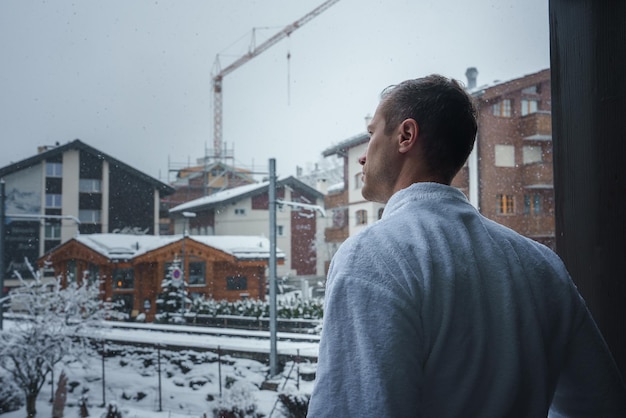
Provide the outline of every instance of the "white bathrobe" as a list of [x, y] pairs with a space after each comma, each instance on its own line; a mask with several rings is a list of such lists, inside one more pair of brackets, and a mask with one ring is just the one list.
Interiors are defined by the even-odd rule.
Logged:
[[316, 381], [309, 408], [309, 417], [355, 418], [452, 417], [540, 417], [551, 416], [608, 417], [626, 417], [625, 389], [614, 362], [585, 305], [561, 261], [551, 250], [480, 215], [461, 192], [452, 187], [433, 183], [418, 183], [396, 193], [389, 201], [380, 220], [344, 243], [333, 259], [327, 281], [324, 319]]

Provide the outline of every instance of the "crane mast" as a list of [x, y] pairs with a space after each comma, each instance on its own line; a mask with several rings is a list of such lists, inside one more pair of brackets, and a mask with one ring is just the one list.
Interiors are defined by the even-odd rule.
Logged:
[[219, 60], [219, 54], [216, 58], [215, 65], [215, 73], [213, 77], [214, 109], [214, 152], [216, 158], [220, 158], [222, 150], [222, 120], [223, 112], [222, 107], [223, 77], [230, 73], [252, 59], [265, 51], [275, 44], [289, 35], [320, 14], [340, 0], [327, 0], [316, 8], [299, 19], [287, 26], [259, 45], [252, 48], [244, 55], [221, 70]]

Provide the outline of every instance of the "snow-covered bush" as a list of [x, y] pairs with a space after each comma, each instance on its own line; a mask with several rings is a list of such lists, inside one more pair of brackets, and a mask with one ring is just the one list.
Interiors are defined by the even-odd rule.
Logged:
[[258, 388], [249, 382], [241, 381], [237, 381], [226, 391], [222, 399], [218, 402], [218, 406], [213, 409], [213, 418], [255, 418], [263, 416], [257, 410], [257, 405], [254, 393]]
[[176, 259], [169, 267], [166, 277], [161, 284], [161, 292], [156, 300], [157, 312], [155, 316], [156, 322], [165, 323], [184, 323], [183, 316], [186, 304], [192, 302], [188, 299], [187, 286], [182, 277], [182, 272], [179, 259]]
[[19, 291], [8, 298], [19, 297], [19, 302], [25, 311], [23, 319], [14, 321], [11, 327], [0, 332], [0, 368], [4, 369], [14, 385], [22, 390], [26, 399], [26, 412], [30, 418], [36, 415], [36, 399], [51, 370], [64, 356], [69, 355], [79, 358], [88, 356], [91, 349], [86, 336], [93, 337], [103, 322], [108, 310], [98, 299], [99, 291], [98, 284], [90, 284], [85, 280], [82, 285], [73, 282], [62, 288], [60, 280], [56, 279], [44, 286], [38, 273], [31, 268], [34, 280], [26, 281], [19, 277], [21, 284]]
[[310, 398], [310, 395], [294, 391], [288, 391], [286, 392], [279, 393], [278, 398], [281, 404], [281, 409], [286, 418], [303, 418], [307, 416], [308, 407]]
[[24, 405], [24, 398], [23, 394], [17, 386], [13, 384], [11, 380], [8, 379], [4, 376], [0, 376], [0, 414], [12, 411], [17, 410]]
[[[218, 301], [211, 299], [196, 299], [191, 306], [190, 311], [196, 314], [201, 314], [214, 316], [225, 315], [261, 318], [269, 318], [270, 314], [268, 301], [254, 300], [250, 299], [231, 302], [223, 300]], [[318, 298], [305, 301], [299, 298], [281, 299], [277, 301], [277, 317], [285, 319], [322, 319], [323, 315], [323, 300]]]

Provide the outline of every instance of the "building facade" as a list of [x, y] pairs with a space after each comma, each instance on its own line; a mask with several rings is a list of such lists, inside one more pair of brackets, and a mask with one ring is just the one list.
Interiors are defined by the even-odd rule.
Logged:
[[[33, 263], [44, 253], [79, 234], [118, 232], [130, 232], [138, 234], [159, 234], [159, 202], [162, 197], [173, 193], [173, 188], [90, 146], [77, 139], [66, 144], [49, 147], [41, 147], [38, 154], [0, 169], [0, 177], [5, 181], [6, 199], [6, 217], [5, 278], [15, 278], [16, 272], [26, 278], [31, 277], [27, 263]], [[9, 287], [18, 283], [9, 281]]]
[[466, 165], [453, 181], [453, 185], [466, 192], [475, 206], [487, 217], [554, 249], [555, 243], [553, 172], [552, 147], [550, 70], [546, 69], [536, 73], [498, 84], [473, 89], [472, 94], [476, 100], [479, 111], [479, 128], [474, 149]]
[[[188, 299], [205, 298], [233, 301], [248, 298], [264, 300], [266, 291], [266, 272], [270, 251], [268, 238], [253, 236], [159, 236], [119, 234], [92, 234], [78, 236], [55, 248], [38, 260], [39, 266], [52, 265], [56, 277], [61, 277], [64, 286], [71, 282], [98, 281], [103, 300], [113, 302], [116, 310], [131, 319], [143, 313], [147, 321], [153, 321], [157, 311], [157, 300], [163, 291], [162, 282], [170, 276], [174, 265], [180, 272], [180, 280], [187, 284]], [[277, 249], [277, 261], [282, 262], [285, 255]]]
[[[548, 69], [509, 81], [477, 88], [475, 84], [477, 73], [476, 69], [468, 69], [468, 87], [476, 102], [479, 110], [478, 131], [475, 147], [467, 162], [454, 179], [452, 185], [463, 191], [483, 215], [515, 230], [550, 247], [555, 248], [554, 226], [554, 205], [552, 157], [550, 73]], [[326, 209], [339, 220], [347, 213], [348, 234], [353, 235], [382, 216], [384, 205], [363, 200], [362, 193], [361, 167], [357, 159], [365, 153], [369, 137], [366, 133], [361, 133], [323, 151], [323, 157], [335, 157], [344, 159], [344, 197], [335, 199], [337, 205]], [[327, 237], [337, 238], [341, 223], [337, 223], [327, 228]]]
[[[232, 188], [173, 207], [170, 211], [175, 233], [182, 233], [186, 230], [195, 235], [260, 235], [269, 236], [269, 181]], [[324, 266], [327, 259], [322, 233], [317, 231], [323, 231], [320, 211], [311, 208], [297, 207], [281, 204], [277, 211], [277, 245], [285, 254], [285, 264], [279, 267], [277, 273], [279, 277], [288, 276], [320, 276], [324, 274]], [[291, 176], [277, 180], [276, 198], [281, 201], [300, 203], [323, 209], [324, 194]]]
[[[344, 170], [344, 191], [345, 195], [343, 199], [337, 199], [341, 204], [335, 207], [326, 207], [335, 219], [342, 219], [341, 223], [334, 224], [328, 232], [332, 235], [336, 233], [332, 230], [344, 224], [347, 226], [349, 236], [354, 235], [380, 218], [384, 209], [384, 205], [380, 203], [367, 201], [362, 197], [361, 190], [363, 185], [362, 178], [362, 167], [357, 160], [366, 153], [369, 136], [366, 132], [347, 139], [334, 146], [323, 151], [322, 156], [327, 157], [343, 158]], [[343, 200], [347, 200], [347, 204], [343, 205]]]

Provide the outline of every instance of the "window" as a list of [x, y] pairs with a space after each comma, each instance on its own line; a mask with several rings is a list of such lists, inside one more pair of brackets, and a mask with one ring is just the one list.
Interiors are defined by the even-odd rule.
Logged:
[[378, 211], [378, 219], [381, 219], [383, 215], [384, 209], [385, 208], [379, 208]]
[[523, 164], [529, 164], [543, 161], [543, 155], [541, 146], [523, 146]]
[[88, 282], [90, 284], [96, 283], [99, 279], [99, 268], [98, 266], [93, 264], [89, 264], [88, 269], [83, 271], [83, 280]]
[[50, 162], [46, 162], [46, 176], [49, 177], [62, 177], [62, 163]]
[[46, 208], [61, 208], [62, 206], [62, 195], [60, 194], [46, 194]]
[[534, 194], [524, 194], [524, 214], [532, 214], [536, 215], [541, 214], [542, 198], [541, 194], [536, 193]]
[[515, 167], [515, 147], [512, 145], [495, 145], [495, 167]]
[[355, 175], [355, 189], [359, 189], [363, 187], [362, 173], [360, 172]]
[[79, 192], [86, 193], [100, 193], [101, 191], [101, 180], [97, 179], [80, 179], [79, 182]]
[[508, 194], [500, 194], [496, 196], [496, 210], [498, 214], [502, 215], [506, 214], [509, 215], [515, 212], [515, 207], [512, 195]]
[[132, 268], [117, 268], [113, 270], [113, 289], [134, 289], [134, 273]]
[[283, 236], [284, 234], [284, 226], [282, 225], [277, 225], [277, 235], [279, 236]]
[[493, 104], [492, 108], [493, 112], [493, 115], [497, 116], [506, 117], [511, 117], [511, 100], [509, 99], [506, 99], [502, 100], [497, 103]]
[[206, 285], [205, 275], [206, 267], [206, 262], [189, 262], [189, 270], [188, 279], [189, 285]]
[[67, 262], [66, 271], [66, 279], [68, 283], [71, 282], [75, 282], [76, 280], [76, 262], [75, 260], [71, 260]]
[[527, 99], [522, 99], [521, 102], [521, 112], [522, 116], [537, 112], [538, 108], [538, 102], [537, 100]]
[[246, 214], [246, 212], [244, 208], [235, 208], [234, 211], [235, 215], [237, 215], [242, 216]]
[[100, 223], [101, 221], [101, 210], [79, 210], [79, 219], [81, 223]]
[[45, 225], [45, 239], [48, 240], [60, 240], [61, 238], [61, 224], [59, 223], [51, 223]]
[[537, 94], [538, 92], [538, 90], [537, 85], [535, 85], [522, 89], [522, 94]]
[[226, 278], [227, 284], [227, 290], [247, 290], [247, 277], [243, 276], [230, 276]]
[[367, 225], [367, 211], [365, 210], [359, 210], [355, 212], [356, 218], [356, 225]]

